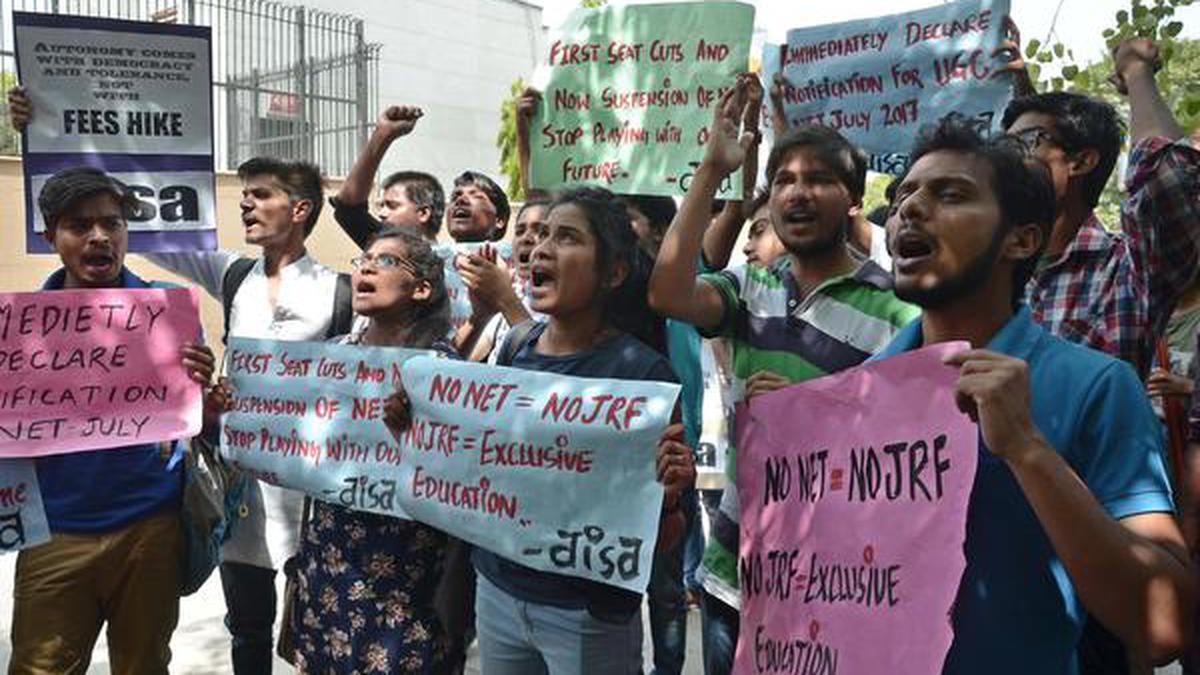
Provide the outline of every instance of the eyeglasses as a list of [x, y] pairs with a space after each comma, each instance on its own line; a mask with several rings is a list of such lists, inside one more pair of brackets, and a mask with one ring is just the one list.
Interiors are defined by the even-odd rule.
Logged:
[[363, 254], [350, 260], [351, 265], [356, 269], [361, 269], [369, 264], [376, 269], [380, 270], [398, 268], [413, 272], [413, 266], [406, 260], [399, 257], [388, 254], [381, 254], [375, 255]]
[[1023, 146], [1026, 151], [1031, 153], [1035, 151], [1043, 144], [1050, 144], [1061, 148], [1067, 150], [1065, 145], [1044, 129], [1037, 127], [1032, 127], [1021, 131], [1009, 134], [1009, 136], [1017, 140]]

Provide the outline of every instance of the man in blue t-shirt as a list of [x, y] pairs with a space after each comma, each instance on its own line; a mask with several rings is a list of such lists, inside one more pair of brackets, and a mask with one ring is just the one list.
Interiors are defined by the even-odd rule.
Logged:
[[1054, 215], [1054, 195], [1048, 172], [1017, 139], [984, 140], [960, 118], [952, 117], [920, 136], [911, 154], [914, 163], [899, 184], [887, 226], [897, 296], [923, 307], [923, 317], [905, 328], [877, 359], [936, 342], [967, 340], [973, 347], [947, 360], [961, 370], [956, 392], [959, 407], [978, 422], [981, 438], [980, 458], [968, 512], [965, 552], [967, 564], [952, 611], [954, 639], [942, 672], [970, 674], [1079, 673], [1075, 647], [1088, 612], [1124, 641], [1137, 665], [1166, 662], [1181, 650], [1190, 634], [1195, 588], [1182, 535], [1172, 515], [1171, 495], [1160, 452], [1161, 431], [1133, 370], [1124, 362], [1052, 336], [1034, 323], [1019, 299], [1046, 241]]
[[[169, 639], [177, 623], [185, 557], [185, 541], [179, 512], [183, 487], [182, 463], [175, 443], [154, 443], [36, 458], [37, 477], [52, 538], [50, 542], [19, 552], [14, 585], [11, 674], [86, 672], [100, 628], [106, 623], [110, 662], [113, 675], [167, 674], [170, 658]], [[49, 277], [42, 290], [102, 288], [146, 288], [151, 286], [123, 266], [128, 237], [127, 217], [136, 207], [136, 200], [123, 184], [95, 168], [81, 167], [59, 171], [46, 182], [37, 200], [46, 224], [45, 236], [64, 266]], [[182, 362], [195, 382], [206, 385], [214, 369], [214, 358], [207, 346], [188, 344], [181, 349]]]

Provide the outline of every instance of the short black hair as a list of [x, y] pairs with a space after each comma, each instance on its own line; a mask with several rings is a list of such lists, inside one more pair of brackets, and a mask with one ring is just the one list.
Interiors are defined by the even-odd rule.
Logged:
[[1094, 208], [1098, 203], [1105, 186], [1115, 167], [1124, 139], [1124, 125], [1115, 108], [1108, 103], [1079, 94], [1067, 92], [1048, 92], [1019, 98], [1010, 102], [1003, 115], [1002, 125], [1007, 131], [1021, 115], [1029, 112], [1045, 114], [1054, 118], [1054, 134], [1068, 153], [1094, 148], [1099, 154], [1098, 164], [1083, 180], [1083, 195], [1087, 206]]
[[1055, 217], [1055, 195], [1049, 172], [1044, 163], [1028, 156], [1019, 140], [1006, 136], [985, 137], [962, 115], [950, 113], [937, 124], [924, 127], [920, 132], [910, 154], [910, 168], [924, 155], [939, 151], [966, 153], [977, 157], [991, 168], [990, 182], [1001, 212], [1001, 228], [1007, 230], [1018, 225], [1031, 224], [1038, 226], [1042, 234], [1042, 249], [1014, 268], [1013, 289], [1013, 305], [1017, 304], [1023, 296], [1028, 282], [1047, 243]]
[[765, 188], [760, 188], [755, 191], [752, 200], [747, 203], [743, 214], [746, 219], [752, 219], [754, 214], [768, 204], [770, 197], [770, 190]]
[[539, 190], [537, 191], [531, 191], [525, 200], [517, 211], [514, 222], [519, 221], [523, 213], [530, 208], [539, 207], [548, 207], [553, 201], [553, 197], [548, 193]]
[[445, 211], [446, 203], [445, 193], [439, 181], [433, 176], [425, 172], [406, 170], [391, 173], [383, 182], [381, 188], [385, 191], [398, 184], [402, 186], [409, 201], [418, 207], [426, 207], [430, 209], [430, 221], [426, 229], [428, 235], [436, 238], [441, 228]]
[[37, 199], [37, 205], [42, 214], [45, 227], [48, 232], [55, 228], [60, 217], [69, 212], [82, 201], [98, 194], [111, 194], [118, 204], [123, 219], [127, 220], [136, 216], [139, 209], [139, 203], [133, 192], [123, 183], [99, 169], [88, 166], [77, 166], [61, 170], [52, 175], [42, 186]]
[[815, 125], [802, 125], [793, 129], [778, 139], [772, 148], [767, 161], [766, 174], [768, 184], [772, 183], [776, 173], [785, 159], [797, 150], [803, 148], [812, 148], [822, 162], [835, 172], [839, 179], [857, 201], [861, 201], [865, 190], [867, 167], [867, 157], [860, 149], [851, 143], [837, 131], [827, 127]]
[[319, 167], [313, 163], [300, 160], [290, 161], [265, 156], [252, 158], [241, 164], [237, 170], [237, 174], [243, 181], [253, 176], [271, 176], [278, 181], [293, 201], [306, 200], [312, 204], [305, 225], [306, 238], [312, 232], [319, 218], [324, 200], [324, 178]]
[[676, 202], [671, 197], [627, 194], [623, 194], [618, 197], [628, 205], [633, 207], [646, 216], [652, 227], [665, 230], [673, 220], [677, 212]]
[[482, 173], [469, 170], [464, 172], [455, 178], [453, 184], [455, 188], [470, 185], [476, 186], [487, 195], [497, 213], [497, 225], [493, 240], [499, 240], [503, 238], [511, 212], [510, 205], [506, 193], [494, 180]]

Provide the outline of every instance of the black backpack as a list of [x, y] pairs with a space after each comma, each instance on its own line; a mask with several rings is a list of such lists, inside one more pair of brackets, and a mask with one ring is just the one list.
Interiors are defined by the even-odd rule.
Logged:
[[[328, 339], [349, 333], [353, 323], [353, 312], [351, 304], [351, 278], [349, 274], [338, 273], [330, 325], [324, 337]], [[224, 319], [224, 332], [222, 340], [226, 345], [229, 332], [229, 325], [233, 302], [237, 292], [243, 282], [255, 266], [257, 259], [251, 258], [239, 258], [228, 267], [223, 277], [222, 292], [222, 300]]]
[[512, 326], [499, 347], [496, 364], [500, 366], [511, 366], [516, 354], [534, 337], [534, 330], [539, 336], [544, 327], [541, 323], [532, 319], [528, 319], [516, 325]]

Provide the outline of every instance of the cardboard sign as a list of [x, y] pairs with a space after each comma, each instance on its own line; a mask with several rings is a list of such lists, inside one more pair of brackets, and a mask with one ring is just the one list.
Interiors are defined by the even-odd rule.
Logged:
[[179, 356], [182, 344], [197, 341], [201, 333], [197, 296], [194, 288], [163, 289], [92, 289], [0, 294], [0, 457], [29, 457], [149, 443], [194, 436], [201, 430], [201, 387], [189, 378]]
[[51, 536], [39, 489], [34, 461], [26, 459], [0, 459], [0, 554], [32, 547], [50, 540]]
[[[675, 196], [685, 194], [703, 153], [715, 103], [733, 82], [736, 74], [747, 70], [754, 11], [752, 5], [726, 2], [616, 6], [575, 10], [548, 42], [546, 65], [539, 77], [544, 101], [533, 121], [531, 137], [531, 181], [535, 187], [551, 189], [573, 184], [596, 184], [618, 193]], [[740, 171], [724, 180], [717, 197], [728, 198], [740, 193]]]
[[942, 355], [967, 348], [965, 343], [947, 343], [887, 359], [757, 397], [739, 410], [737, 485], [742, 510], [739, 567], [742, 606], [736, 673], [939, 673], [953, 638], [949, 615], [966, 563], [963, 552], [967, 512], [979, 452], [977, 427], [955, 407], [953, 391], [959, 371], [941, 362]]
[[991, 56], [1002, 40], [1004, 18], [1009, 12], [1009, 0], [962, 0], [910, 13], [790, 30], [777, 62], [789, 84], [783, 91], [785, 112], [791, 126], [808, 123], [830, 126], [872, 156], [871, 170], [895, 175], [903, 172], [915, 134], [922, 126], [935, 123], [950, 111], [961, 114], [985, 129], [996, 128], [1012, 92], [1009, 77], [993, 77], [1003, 62]]
[[129, 218], [129, 251], [166, 251], [216, 248], [216, 218], [212, 112], [211, 27], [127, 21], [78, 16], [13, 12], [18, 74], [32, 101], [34, 114], [23, 135], [23, 166], [25, 174], [26, 244], [28, 252], [49, 252], [37, 198], [46, 180], [58, 170], [83, 165], [100, 168], [125, 183], [139, 200], [138, 211]]
[[[662, 496], [654, 465], [656, 443], [670, 419], [678, 385], [571, 377], [434, 358], [407, 350], [300, 342], [278, 342], [232, 338], [228, 374], [237, 393], [234, 411], [224, 417], [221, 454], [257, 477], [350, 508], [419, 520], [531, 568], [585, 578], [640, 592], [648, 585]], [[382, 420], [384, 401], [401, 382], [411, 402], [413, 426], [399, 438], [393, 437]]]

